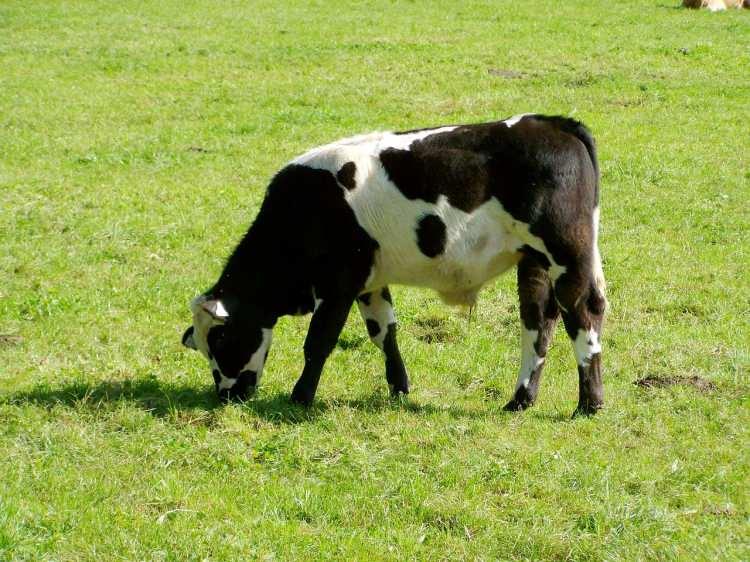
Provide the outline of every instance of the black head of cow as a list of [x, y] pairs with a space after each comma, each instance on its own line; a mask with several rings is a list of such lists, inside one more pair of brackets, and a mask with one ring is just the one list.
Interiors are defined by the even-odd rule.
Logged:
[[[218, 299], [203, 294], [192, 301], [193, 325], [186, 330], [181, 341], [186, 347], [200, 351], [209, 361], [216, 389], [220, 399], [226, 401], [233, 399], [244, 400], [254, 392], [260, 380], [264, 364], [270, 347], [273, 322], [263, 322], [262, 316], [250, 308], [240, 306], [225, 298]], [[271, 327], [263, 327], [266, 323]]]

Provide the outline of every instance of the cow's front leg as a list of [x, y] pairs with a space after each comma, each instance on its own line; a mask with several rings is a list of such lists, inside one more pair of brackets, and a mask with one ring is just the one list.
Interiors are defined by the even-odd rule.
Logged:
[[305, 366], [302, 373], [293, 390], [291, 397], [293, 402], [305, 405], [309, 405], [314, 398], [323, 368], [326, 360], [334, 348], [345, 323], [354, 298], [348, 298], [338, 295], [334, 297], [322, 299], [317, 305], [312, 317], [304, 345]]
[[504, 409], [510, 411], [523, 410], [532, 405], [536, 399], [546, 354], [551, 341], [559, 313], [548, 274], [542, 265], [533, 256], [526, 256], [519, 262], [517, 271], [518, 283], [518, 290], [520, 305], [522, 358], [514, 395]]
[[383, 351], [385, 358], [386, 378], [392, 397], [401, 394], [407, 394], [409, 390], [408, 376], [399, 351], [396, 334], [397, 326], [390, 293], [387, 287], [378, 290], [360, 295], [357, 300], [360, 312], [366, 324], [367, 330], [372, 342]]

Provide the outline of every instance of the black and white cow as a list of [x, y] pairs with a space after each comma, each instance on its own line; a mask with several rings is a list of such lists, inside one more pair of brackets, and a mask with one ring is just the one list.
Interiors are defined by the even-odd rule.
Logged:
[[401, 284], [433, 288], [448, 304], [473, 304], [483, 284], [516, 265], [522, 329], [521, 364], [514, 395], [505, 408], [518, 411], [535, 403], [547, 350], [560, 313], [573, 344], [579, 372], [579, 413], [593, 413], [603, 405], [600, 338], [605, 307], [604, 282], [597, 242], [599, 214], [598, 168], [594, 142], [585, 126], [569, 118], [522, 114], [504, 121], [401, 132], [382, 132], [348, 138], [312, 150], [289, 163], [272, 179], [258, 216], [229, 259], [216, 285], [192, 301], [193, 324], [185, 333], [182, 343], [203, 353], [209, 361], [220, 398], [245, 398], [258, 384], [269, 349], [273, 327], [281, 315], [313, 313], [304, 346], [305, 367], [292, 393], [292, 400], [307, 405], [313, 400], [324, 364], [335, 345], [353, 303], [357, 303], [372, 341], [385, 353], [386, 378], [392, 394], [407, 393], [410, 386], [397, 344], [395, 316], [388, 284]]

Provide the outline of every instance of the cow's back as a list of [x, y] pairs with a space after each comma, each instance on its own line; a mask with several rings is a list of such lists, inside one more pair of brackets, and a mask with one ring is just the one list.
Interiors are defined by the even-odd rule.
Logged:
[[544, 206], [560, 177], [581, 172], [581, 157], [586, 155], [585, 145], [560, 126], [574, 121], [557, 122], [538, 116], [520, 116], [504, 121], [483, 124], [443, 127], [399, 133], [382, 132], [348, 138], [315, 149], [295, 159], [292, 164], [327, 171], [334, 177], [360, 225], [379, 245], [367, 289], [394, 283], [433, 287], [449, 301], [471, 303], [483, 283], [515, 264], [520, 257], [519, 249], [525, 245], [544, 250], [544, 244], [529, 232], [544, 212]]

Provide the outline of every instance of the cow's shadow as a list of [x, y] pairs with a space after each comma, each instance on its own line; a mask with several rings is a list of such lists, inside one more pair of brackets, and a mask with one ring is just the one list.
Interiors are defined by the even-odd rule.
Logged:
[[0, 398], [0, 403], [13, 404], [31, 404], [50, 408], [57, 406], [86, 409], [95, 409], [113, 403], [123, 402], [142, 409], [158, 417], [166, 417], [179, 410], [213, 410], [221, 405], [212, 389], [176, 384], [162, 384], [157, 378], [140, 378], [111, 381], [104, 381], [97, 383], [78, 381], [62, 383], [58, 385], [40, 384], [28, 390], [21, 391]]
[[[155, 417], [170, 419], [190, 418], [191, 416], [212, 415], [225, 406], [217, 397], [212, 386], [198, 387], [189, 384], [163, 383], [154, 377], [93, 383], [80, 381], [52, 385], [42, 384], [29, 389], [0, 397], [0, 404], [22, 405], [29, 404], [50, 408], [61, 406], [76, 409], [103, 411], [112, 406], [122, 403], [139, 408]], [[487, 412], [470, 410], [454, 404], [446, 406], [420, 403], [409, 398], [391, 399], [382, 392], [374, 392], [370, 395], [354, 399], [318, 398], [311, 407], [306, 408], [292, 403], [287, 392], [261, 391], [250, 399], [237, 405], [251, 415], [276, 424], [296, 424], [311, 421], [331, 410], [346, 408], [372, 413], [389, 410], [397, 410], [426, 415], [445, 415], [456, 419], [486, 417]]]

